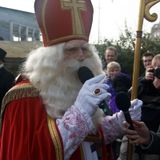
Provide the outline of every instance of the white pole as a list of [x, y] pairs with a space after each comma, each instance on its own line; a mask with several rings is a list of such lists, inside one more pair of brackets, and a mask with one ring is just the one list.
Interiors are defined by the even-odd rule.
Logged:
[[100, 11], [101, 13], [100, 9], [101, 11], [101, 6], [100, 1], [102, 0], [99, 0], [98, 9], [98, 43], [100, 43]]

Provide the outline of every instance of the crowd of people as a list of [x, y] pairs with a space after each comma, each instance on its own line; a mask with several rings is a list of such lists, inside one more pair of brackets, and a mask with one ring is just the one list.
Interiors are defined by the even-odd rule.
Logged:
[[[133, 121], [135, 130], [133, 131], [129, 130], [127, 126], [129, 125], [125, 123], [127, 136], [129, 138], [131, 143], [138, 144], [140, 144], [141, 154], [146, 153], [153, 154], [155, 156], [151, 155], [150, 159], [156, 159], [158, 160], [160, 157], [160, 151], [158, 147], [159, 146], [160, 138], [160, 127], [159, 118], [160, 114], [159, 110], [160, 96], [160, 74], [159, 70], [160, 64], [160, 54], [156, 54], [153, 58], [151, 62], [151, 66], [146, 69], [144, 80], [145, 81], [144, 85], [146, 85], [142, 90], [139, 96], [141, 95], [140, 99], [141, 98], [143, 102], [142, 111], [142, 119], [141, 117], [142, 122], [139, 122]], [[144, 88], [148, 86], [150, 88]], [[149, 155], [147, 154], [146, 159]]]
[[[131, 77], [121, 71], [121, 64], [117, 61], [118, 53], [115, 47], [111, 46], [107, 47], [104, 54], [106, 62], [104, 68], [95, 46], [88, 43], [93, 17], [93, 8], [90, 0], [85, 0], [78, 11], [67, 8], [65, 1], [53, 0], [49, 0], [44, 3], [39, 0], [35, 0], [35, 13], [39, 27], [42, 33], [43, 42], [42, 46], [30, 52], [19, 74], [16, 78], [4, 68], [5, 57], [7, 53], [4, 49], [0, 49], [0, 73], [1, 77], [0, 82], [0, 104], [1, 108], [0, 121], [0, 160], [54, 160], [115, 160], [119, 158], [120, 149], [113, 145], [119, 140], [124, 136], [130, 141], [128, 142], [137, 145], [133, 154], [133, 160], [156, 160], [160, 159], [160, 151], [158, 148], [160, 140], [160, 54], [155, 55], [151, 53], [146, 53], [142, 55], [142, 59], [145, 70], [144, 76], [139, 79], [138, 93], [138, 97], [130, 102], [130, 107], [127, 111], [131, 118], [133, 123], [134, 129], [130, 129], [130, 124], [126, 122], [125, 115], [116, 102], [116, 96], [120, 93], [126, 93], [130, 98]], [[79, 72], [84, 66], [87, 70], [80, 75]], [[110, 113], [104, 112], [105, 107], [109, 108]], [[85, 79], [84, 84], [80, 79]], [[67, 23], [64, 19], [68, 18]]]

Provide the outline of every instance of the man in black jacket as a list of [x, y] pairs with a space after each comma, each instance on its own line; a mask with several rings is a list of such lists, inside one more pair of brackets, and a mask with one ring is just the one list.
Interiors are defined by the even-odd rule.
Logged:
[[138, 98], [142, 100], [143, 102], [142, 111], [142, 115], [141, 120], [146, 124], [149, 129], [155, 132], [157, 132], [160, 122], [160, 83], [160, 54], [157, 54], [152, 60], [152, 65], [149, 67], [147, 67], [144, 78], [140, 80], [140, 83], [138, 93]]
[[156, 54], [152, 60], [152, 63], [150, 67], [147, 67], [144, 79], [141, 79], [138, 94], [138, 98], [142, 100], [143, 102], [142, 111], [142, 115], [141, 120], [144, 122], [133, 122], [135, 127], [135, 131], [132, 131], [128, 129], [127, 128], [126, 133], [129, 139], [131, 139], [131, 142], [137, 144], [144, 144], [144, 147], [143, 145], [139, 148], [137, 148], [137, 151], [141, 156], [143, 151], [148, 154], [157, 154], [157, 159], [159, 160], [160, 156], [160, 148], [159, 150], [160, 142], [160, 54]]
[[4, 60], [7, 53], [6, 52], [6, 51], [1, 48], [0, 49], [0, 108], [1, 106], [2, 100], [6, 92], [10, 89], [14, 82], [14, 75], [5, 69], [4, 64], [5, 60]]

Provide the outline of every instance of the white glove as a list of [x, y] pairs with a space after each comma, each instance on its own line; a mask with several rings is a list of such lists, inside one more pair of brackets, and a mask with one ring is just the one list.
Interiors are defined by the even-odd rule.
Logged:
[[[95, 77], [91, 79], [86, 81], [82, 87], [80, 91], [74, 104], [74, 106], [78, 108], [82, 113], [86, 113], [91, 116], [93, 115], [93, 114], [96, 110], [101, 101], [105, 99], [105, 100], [110, 98], [111, 94], [107, 92], [107, 90], [109, 87], [108, 85], [103, 83], [102, 81], [105, 77], [105, 75], [104, 74]], [[95, 93], [96, 90], [99, 90], [100, 92], [96, 94]]]
[[140, 120], [141, 118], [141, 107], [143, 103], [142, 101], [138, 99], [135, 99], [131, 101], [131, 106], [129, 110], [131, 117], [132, 120]]

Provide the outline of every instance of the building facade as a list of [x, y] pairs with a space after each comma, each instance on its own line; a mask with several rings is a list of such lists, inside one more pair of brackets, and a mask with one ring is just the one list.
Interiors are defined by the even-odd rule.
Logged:
[[151, 30], [151, 36], [156, 38], [160, 38], [160, 22], [158, 23], [153, 25], [152, 29]]
[[34, 13], [27, 12], [13, 9], [6, 8], [4, 7], [0, 7], [0, 40], [9, 41], [40, 41], [40, 31]]

